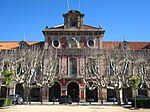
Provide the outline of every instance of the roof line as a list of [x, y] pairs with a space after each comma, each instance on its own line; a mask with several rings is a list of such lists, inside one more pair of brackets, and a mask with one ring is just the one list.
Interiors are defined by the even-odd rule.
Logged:
[[[126, 42], [135, 43], [135, 42], [138, 43], [150, 43], [149, 41], [127, 41], [126, 39]], [[122, 41], [102, 41], [105, 42], [124, 42]]]
[[61, 24], [59, 25], [52, 27], [55, 28], [63, 26], [65, 24]]
[[[20, 42], [22, 41], [0, 41], [0, 43], [4, 43], [5, 42], [5, 43], [16, 42]], [[24, 41], [27, 42], [44, 42], [42, 41]]]

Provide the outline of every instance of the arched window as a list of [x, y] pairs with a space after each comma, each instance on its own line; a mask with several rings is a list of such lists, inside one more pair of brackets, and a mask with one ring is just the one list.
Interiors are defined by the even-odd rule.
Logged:
[[70, 73], [69, 77], [73, 78], [71, 77], [77, 77], [77, 59], [75, 58], [70, 58]]

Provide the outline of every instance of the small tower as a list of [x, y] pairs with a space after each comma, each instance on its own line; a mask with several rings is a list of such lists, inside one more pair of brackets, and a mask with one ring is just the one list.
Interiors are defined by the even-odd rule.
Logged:
[[75, 10], [70, 10], [68, 13], [64, 14], [63, 13], [64, 21], [64, 27], [65, 29], [72, 28], [77, 29], [75, 28], [79, 29], [82, 29], [83, 27], [83, 20], [84, 14], [81, 14], [79, 11]]

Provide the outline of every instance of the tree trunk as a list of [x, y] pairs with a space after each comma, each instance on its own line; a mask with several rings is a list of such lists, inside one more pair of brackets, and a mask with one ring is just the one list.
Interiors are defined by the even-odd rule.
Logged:
[[9, 101], [7, 101], [9, 90], [8, 86], [6, 89], [6, 99], [5, 103], [6, 101], [5, 105], [7, 108], [7, 102]]
[[29, 100], [29, 104], [31, 104], [31, 88], [29, 88], [29, 94], [28, 92]]
[[43, 94], [42, 93], [43, 87], [40, 87], [40, 92], [41, 104], [43, 104], [43, 97], [42, 99]]
[[116, 92], [117, 100], [117, 105], [121, 105], [120, 92], [121, 91], [117, 88]]
[[26, 90], [25, 94], [25, 98], [28, 105], [28, 103], [31, 104], [31, 99], [30, 92], [30, 88], [28, 87], [24, 89]]
[[101, 103], [103, 106], [103, 89], [101, 88], [100, 90], [101, 94], [100, 99], [101, 99]]
[[137, 108], [136, 96], [137, 94], [136, 93], [136, 89], [134, 89], [135, 95], [134, 94], [134, 99], [135, 107], [133, 108]]

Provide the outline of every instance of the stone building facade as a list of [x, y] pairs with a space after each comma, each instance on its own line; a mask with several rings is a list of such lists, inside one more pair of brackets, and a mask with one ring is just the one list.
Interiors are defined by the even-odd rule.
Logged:
[[[85, 55], [86, 52], [85, 49], [91, 51], [93, 48], [93, 50], [98, 49], [112, 49], [115, 47], [120, 47], [123, 43], [123, 45], [127, 45], [129, 49], [136, 50], [149, 49], [150, 47], [150, 42], [125, 42], [127, 41], [121, 42], [103, 42], [103, 37], [105, 33], [105, 31], [101, 26], [97, 27], [90, 26], [83, 23], [84, 18], [84, 14], [76, 10], [71, 10], [65, 14], [63, 14], [64, 20], [64, 24], [57, 26], [49, 28], [48, 26], [42, 31], [46, 40], [43, 42], [27, 42], [23, 41], [19, 42], [0, 42], [0, 48], [1, 50], [12, 49], [25, 44], [32, 46], [36, 45], [39, 46], [43, 49], [47, 49], [51, 48], [57, 50], [58, 54], [59, 68], [59, 72], [63, 70], [63, 75], [61, 79], [56, 81], [54, 85], [50, 88], [44, 88], [42, 91], [42, 99], [45, 101], [53, 101], [54, 96], [57, 100], [61, 95], [70, 95], [73, 101], [77, 101], [77, 97], [79, 97], [81, 102], [89, 101], [87, 100], [90, 99], [94, 99], [91, 101], [96, 101], [94, 102], [100, 101], [100, 100], [102, 96], [105, 101], [109, 101], [109, 99], [113, 96], [115, 96], [115, 92], [113, 90], [107, 89], [99, 89], [97, 88], [93, 90], [89, 90], [82, 79], [82, 68], [85, 68], [86, 64], [86, 63], [90, 57], [90, 55], [89, 54]], [[17, 84], [14, 82], [10, 90], [10, 94], [18, 93], [25, 97], [25, 91], [27, 90], [24, 90], [21, 84]], [[35, 87], [31, 89], [31, 96], [33, 101], [40, 101], [40, 88], [36, 87]], [[121, 92], [122, 100], [125, 96], [132, 97], [132, 90], [130, 89], [125, 90], [125, 89]], [[146, 90], [146, 91], [139, 92], [139, 94], [143, 94], [147, 96], [149, 96], [150, 92]], [[104, 71], [102, 67], [101, 72], [104, 75]], [[3, 92], [1, 92], [1, 96], [3, 96]], [[101, 63], [103, 63], [103, 60], [101, 60]], [[3, 91], [2, 88], [1, 91]]]
[[[64, 20], [64, 24], [62, 25], [50, 28], [46, 27], [43, 31], [43, 33], [45, 37], [45, 43], [44, 48], [46, 49], [50, 47], [53, 47], [54, 49], [63, 50], [64, 53], [58, 56], [59, 60], [59, 69], [62, 69], [64, 72], [63, 79], [57, 82], [60, 84], [61, 91], [60, 93], [64, 95], [70, 95], [75, 102], [78, 95], [80, 97], [80, 101], [85, 101], [86, 99], [86, 87], [84, 83], [81, 79], [81, 69], [85, 64], [88, 56], [86, 57], [82, 54], [82, 50], [85, 49], [102, 49], [102, 38], [105, 32], [102, 28], [98, 28], [86, 25], [83, 24], [84, 14], [81, 14], [79, 11], [75, 10], [70, 10], [67, 14], [63, 14]], [[98, 95], [96, 91], [95, 94], [95, 101], [98, 101]]]

